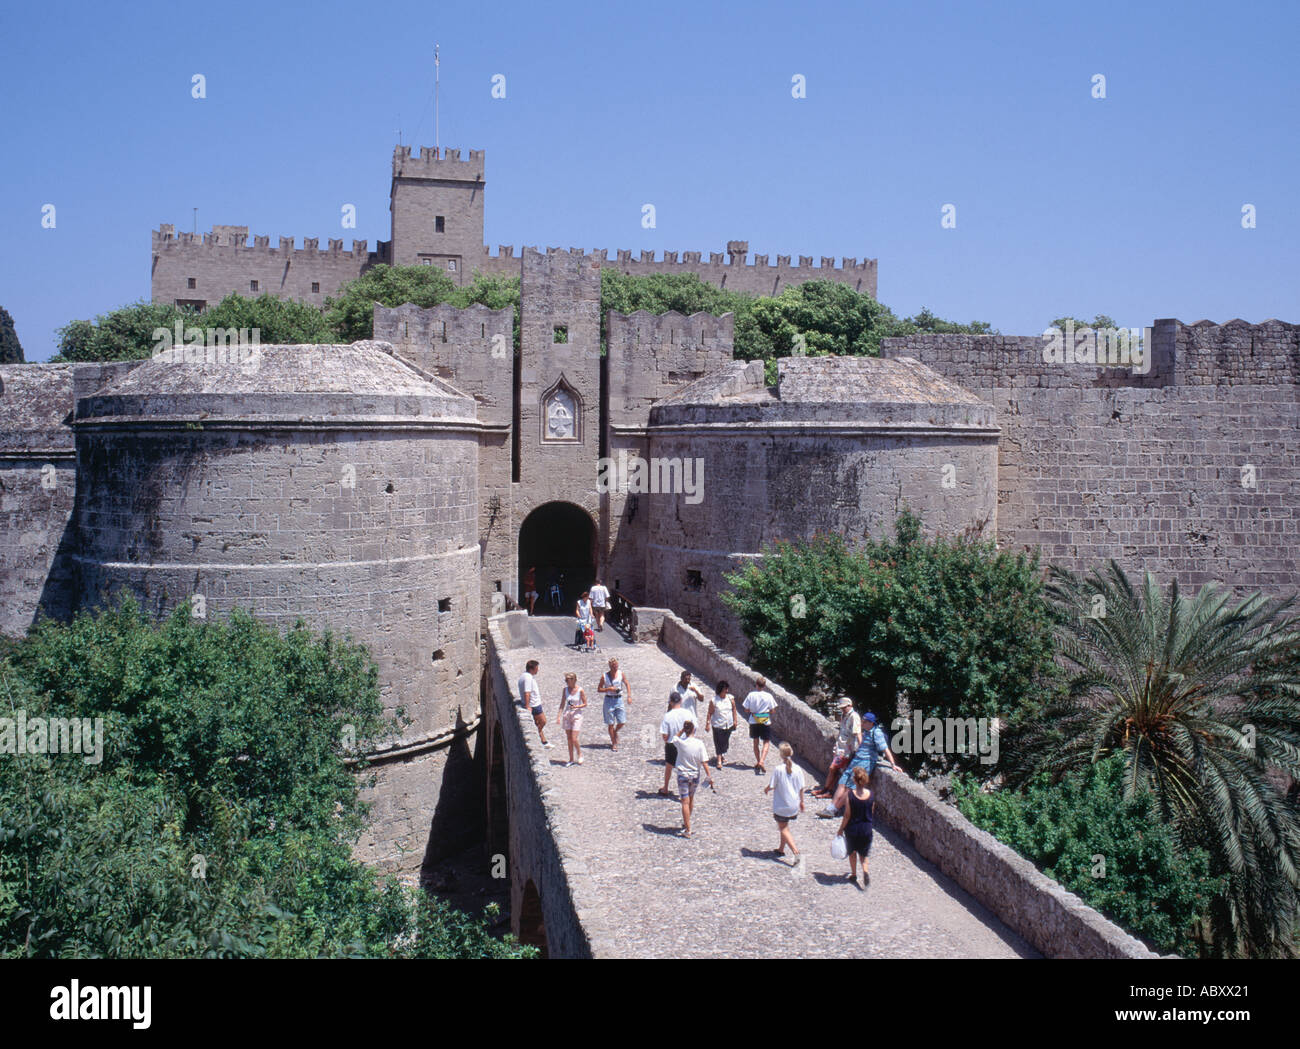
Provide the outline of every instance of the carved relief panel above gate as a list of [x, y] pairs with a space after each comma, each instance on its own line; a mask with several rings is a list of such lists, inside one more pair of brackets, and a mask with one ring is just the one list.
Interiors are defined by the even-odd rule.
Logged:
[[582, 443], [582, 401], [576, 390], [561, 376], [557, 382], [543, 394], [541, 401], [541, 439], [543, 443]]

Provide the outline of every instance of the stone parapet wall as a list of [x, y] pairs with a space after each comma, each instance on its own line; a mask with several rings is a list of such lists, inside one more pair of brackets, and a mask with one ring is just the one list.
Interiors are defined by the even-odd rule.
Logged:
[[585, 958], [616, 955], [595, 913], [599, 908], [600, 898], [584, 864], [582, 844], [560, 818], [548, 789], [555, 770], [546, 751], [529, 746], [528, 739], [536, 733], [530, 715], [516, 702], [513, 685], [504, 668], [506, 652], [521, 645], [527, 612], [515, 611], [492, 617], [488, 624], [487, 714], [490, 735], [499, 733], [507, 793], [511, 810], [509, 848], [512, 881], [511, 912], [516, 924], [522, 909], [523, 888], [530, 880], [540, 896], [549, 956], [555, 958]]

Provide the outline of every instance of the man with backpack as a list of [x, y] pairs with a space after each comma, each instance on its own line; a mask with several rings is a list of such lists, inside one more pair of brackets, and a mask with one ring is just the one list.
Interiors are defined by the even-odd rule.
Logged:
[[868, 712], [862, 715], [863, 733], [861, 744], [841, 776], [833, 800], [817, 814], [822, 818], [833, 818], [841, 816], [850, 785], [853, 781], [853, 771], [861, 766], [870, 775], [883, 758], [887, 761], [894, 772], [902, 772], [888, 744], [888, 739], [875, 714]]

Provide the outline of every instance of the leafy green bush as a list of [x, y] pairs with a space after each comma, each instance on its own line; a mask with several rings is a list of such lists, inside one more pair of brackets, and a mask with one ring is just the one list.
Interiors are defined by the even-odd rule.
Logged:
[[354, 736], [359, 749], [395, 728], [381, 713], [375, 667], [363, 647], [298, 627], [283, 635], [238, 611], [225, 622], [196, 622], [184, 607], [156, 627], [129, 601], [97, 615], [83, 614], [68, 626], [43, 622], [0, 663], [0, 705], [6, 716], [102, 718], [105, 744], [99, 763], [79, 755], [7, 755], [0, 759], [0, 957], [86, 957], [521, 956], [535, 952], [491, 937], [481, 924], [394, 882], [385, 882], [350, 855], [367, 815], [340, 747]]
[[253, 300], [233, 293], [201, 313], [171, 304], [140, 302], [113, 310], [92, 320], [75, 320], [59, 329], [59, 352], [51, 362], [66, 363], [147, 359], [166, 346], [154, 336], [157, 329], [164, 329], [174, 337], [177, 323], [184, 329], [257, 329], [260, 344], [335, 342], [335, 336], [318, 308], [307, 304], [282, 300], [266, 293]]
[[318, 308], [306, 303], [282, 300], [266, 293], [254, 299], [232, 293], [215, 305], [211, 306], [189, 323], [206, 328], [245, 329], [257, 331], [259, 344], [327, 343], [337, 341], [337, 337]]
[[[750, 641], [752, 664], [798, 692], [808, 692], [816, 682], [850, 694], [889, 724], [897, 713], [897, 694], [906, 691], [910, 707], [928, 717], [1001, 718], [1013, 730], [1039, 709], [1053, 685], [1053, 615], [1046, 601], [1036, 558], [997, 551], [993, 542], [921, 537], [919, 519], [905, 511], [895, 523], [895, 536], [852, 550], [840, 536], [819, 536], [808, 542], [778, 544], [729, 579], [732, 589], [723, 595]], [[991, 764], [982, 768], [987, 776], [997, 771]]]
[[344, 286], [337, 297], [327, 297], [325, 305], [327, 322], [342, 343], [373, 337], [373, 308], [375, 304], [393, 308], [407, 303], [426, 308], [449, 301], [456, 285], [443, 270], [432, 266], [393, 266], [378, 264]]
[[199, 313], [170, 304], [141, 301], [98, 316], [93, 320], [74, 320], [58, 329], [58, 353], [50, 359], [52, 363], [68, 363], [148, 359], [158, 346], [153, 332], [160, 327], [172, 331], [178, 321], [183, 325], [196, 324]]
[[1092, 906], [1159, 952], [1196, 956], [1198, 949], [1195, 931], [1221, 889], [1221, 880], [1211, 876], [1209, 854], [1201, 848], [1180, 849], [1174, 831], [1161, 820], [1157, 797], [1145, 789], [1124, 796], [1125, 762], [1116, 756], [1054, 782], [1044, 773], [1018, 791], [1004, 789], [984, 794], [970, 778], [956, 776], [952, 786], [959, 811]]

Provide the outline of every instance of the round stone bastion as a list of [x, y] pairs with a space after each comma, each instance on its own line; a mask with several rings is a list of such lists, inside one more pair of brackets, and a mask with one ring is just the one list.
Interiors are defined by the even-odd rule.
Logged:
[[413, 721], [402, 731], [402, 746], [419, 746], [477, 715], [479, 666], [478, 427], [474, 400], [395, 356], [389, 344], [368, 341], [344, 345], [274, 345], [169, 349], [77, 403], [74, 427], [81, 474], [74, 515], [81, 542], [79, 603], [95, 606], [126, 590], [157, 616], [190, 598], [209, 620], [238, 606], [284, 630], [301, 617], [314, 630], [330, 629], [366, 644], [377, 663], [385, 709], [402, 706]]
[[648, 430], [649, 475], [662, 481], [675, 474], [696, 484], [638, 496], [648, 512], [648, 603], [674, 609], [723, 644], [740, 644], [744, 636], [718, 597], [728, 588], [725, 578], [774, 542], [836, 533], [853, 543], [891, 535], [897, 515], [906, 506], [921, 518], [927, 535], [996, 535], [998, 436], [993, 407], [912, 358], [791, 357], [778, 361], [778, 385], [766, 386], [762, 361], [738, 362], [700, 379], [652, 406]]

